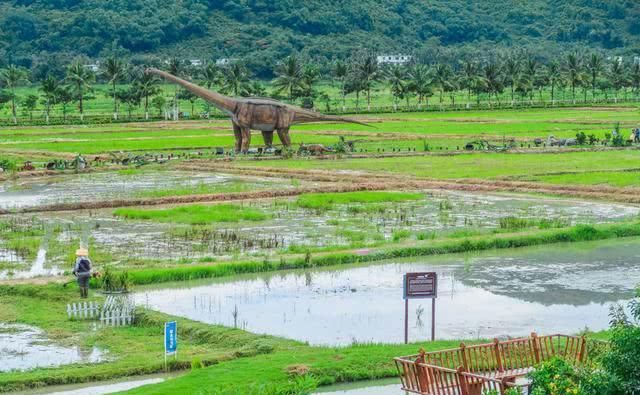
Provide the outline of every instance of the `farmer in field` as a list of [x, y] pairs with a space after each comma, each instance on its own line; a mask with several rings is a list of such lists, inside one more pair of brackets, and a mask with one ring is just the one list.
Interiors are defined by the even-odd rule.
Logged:
[[88, 256], [89, 254], [87, 249], [81, 248], [76, 251], [76, 259], [73, 271], [73, 273], [77, 278], [78, 283], [80, 290], [80, 294], [82, 298], [88, 298], [88, 292], [89, 282], [91, 275], [91, 267], [92, 263]]

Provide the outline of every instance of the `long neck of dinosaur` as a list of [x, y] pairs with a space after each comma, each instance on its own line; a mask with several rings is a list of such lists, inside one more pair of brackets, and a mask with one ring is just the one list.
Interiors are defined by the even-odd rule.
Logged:
[[208, 90], [171, 74], [154, 68], [150, 68], [145, 71], [149, 73], [155, 74], [165, 79], [181, 86], [195, 95], [211, 103], [215, 106], [224, 111], [231, 112], [235, 110], [237, 101], [232, 98], [226, 96], [213, 91]]

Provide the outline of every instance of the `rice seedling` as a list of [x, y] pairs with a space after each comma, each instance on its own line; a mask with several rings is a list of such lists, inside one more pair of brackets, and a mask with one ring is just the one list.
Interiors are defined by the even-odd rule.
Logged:
[[114, 216], [129, 219], [189, 224], [196, 225], [202, 225], [217, 222], [259, 221], [267, 220], [270, 217], [260, 209], [230, 204], [221, 204], [219, 205], [195, 205], [183, 206], [166, 209], [151, 210], [145, 209], [123, 208], [114, 210]]

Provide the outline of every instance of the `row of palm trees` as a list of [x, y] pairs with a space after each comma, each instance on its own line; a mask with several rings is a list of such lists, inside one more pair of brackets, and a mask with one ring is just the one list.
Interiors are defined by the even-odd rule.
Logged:
[[371, 90], [374, 83], [386, 83], [397, 107], [399, 100], [405, 99], [408, 106], [410, 98], [416, 97], [418, 107], [428, 103], [429, 98], [437, 94], [441, 105], [446, 94], [450, 97], [451, 103], [455, 105], [456, 95], [464, 90], [470, 103], [474, 94], [478, 105], [482, 94], [498, 102], [506, 89], [510, 95], [511, 102], [515, 104], [517, 95], [532, 102], [537, 91], [541, 102], [546, 91], [549, 95], [552, 102], [556, 102], [558, 89], [570, 89], [571, 99], [575, 104], [578, 90], [582, 90], [586, 103], [589, 90], [594, 100], [599, 89], [607, 99], [609, 91], [613, 89], [615, 100], [622, 89], [627, 95], [627, 89], [631, 87], [637, 96], [640, 89], [640, 63], [626, 64], [618, 57], [607, 59], [599, 54], [595, 53], [583, 57], [576, 53], [569, 53], [564, 60], [543, 63], [529, 54], [516, 52], [508, 55], [503, 60], [483, 61], [466, 61], [454, 66], [446, 64], [412, 64], [405, 66], [381, 67], [375, 60], [374, 55], [368, 54], [353, 59], [348, 63], [336, 62], [333, 69], [333, 76], [340, 84], [340, 89], [344, 107], [346, 95], [354, 92], [356, 96], [356, 107], [361, 92], [366, 93], [368, 110], [371, 105]]
[[[593, 99], [599, 90], [606, 96], [612, 89], [617, 100], [620, 89], [626, 93], [629, 87], [637, 94], [640, 89], [640, 63], [626, 64], [618, 58], [606, 59], [603, 55], [595, 53], [585, 56], [570, 52], [563, 60], [544, 63], [527, 53], [513, 52], [498, 60], [486, 61], [465, 61], [455, 65], [437, 63], [429, 65], [416, 63], [397, 66], [380, 65], [374, 53], [362, 52], [345, 61], [337, 61], [331, 65], [331, 74], [323, 77], [320, 66], [291, 55], [276, 66], [274, 79], [271, 83], [273, 95], [282, 96], [292, 102], [301, 99], [303, 106], [313, 107], [313, 100], [319, 98], [328, 102], [332, 98], [316, 89], [318, 82], [329, 77], [334, 85], [338, 85], [342, 107], [346, 107], [346, 95], [354, 94], [357, 109], [362, 95], [366, 98], [367, 110], [371, 110], [372, 90], [389, 88], [395, 109], [403, 99], [409, 107], [410, 101], [414, 97], [418, 108], [429, 104], [429, 99], [437, 95], [441, 106], [448, 95], [453, 105], [461, 92], [465, 92], [469, 103], [474, 98], [478, 105], [482, 97], [499, 102], [506, 91], [512, 104], [519, 98], [533, 102], [536, 92], [542, 102], [544, 94], [549, 94], [551, 101], [555, 102], [558, 90], [569, 90], [574, 104], [581, 89], [586, 102], [589, 90]], [[147, 119], [150, 106], [166, 110], [168, 104], [174, 117], [178, 117], [180, 100], [188, 100], [193, 107], [197, 98], [176, 86], [171, 101], [167, 103], [157, 78], [144, 73], [142, 67], [135, 67], [116, 57], [110, 57], [103, 62], [97, 74], [80, 62], [75, 62], [68, 66], [65, 77], [60, 80], [50, 76], [39, 82], [39, 96], [28, 95], [20, 102], [15, 88], [28, 83], [28, 70], [12, 65], [0, 70], [0, 104], [9, 103], [13, 120], [17, 123], [17, 107], [19, 102], [31, 112], [41, 100], [47, 122], [54, 106], [61, 106], [65, 120], [68, 103], [77, 103], [80, 119], [84, 119], [85, 100], [94, 92], [93, 86], [98, 77], [108, 84], [113, 106], [113, 117], [118, 120], [121, 104], [127, 104], [129, 109], [143, 105]], [[165, 68], [172, 74], [193, 79], [210, 89], [214, 88], [233, 96], [265, 96], [267, 91], [262, 83], [252, 79], [249, 70], [238, 61], [222, 67], [210, 62], [198, 68], [176, 57], [164, 63]]]

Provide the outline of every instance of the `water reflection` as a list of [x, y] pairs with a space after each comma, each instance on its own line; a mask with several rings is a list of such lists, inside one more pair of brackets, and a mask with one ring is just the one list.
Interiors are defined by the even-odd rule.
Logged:
[[0, 367], [0, 372], [15, 370], [27, 370], [39, 367], [51, 367], [75, 363], [91, 363], [100, 362], [104, 357], [103, 352], [97, 348], [85, 349], [78, 347], [69, 347], [53, 344], [40, 329], [25, 325], [0, 323]]
[[[206, 322], [241, 327], [253, 332], [273, 334], [316, 344], [343, 345], [355, 342], [401, 342], [403, 330], [402, 274], [411, 271], [437, 271], [439, 278], [439, 294], [436, 316], [438, 338], [466, 338], [527, 335], [532, 331], [543, 333], [574, 333], [586, 327], [596, 330], [607, 328], [609, 304], [632, 298], [634, 286], [640, 282], [637, 252], [640, 240], [634, 239], [630, 241], [607, 243], [584, 243], [486, 253], [467, 258], [455, 256], [334, 269], [283, 272], [264, 275], [245, 276], [238, 280], [197, 283], [187, 288], [151, 290], [137, 294], [138, 302], [164, 312]], [[428, 339], [430, 328], [430, 301], [413, 300], [410, 304], [410, 339]]]

